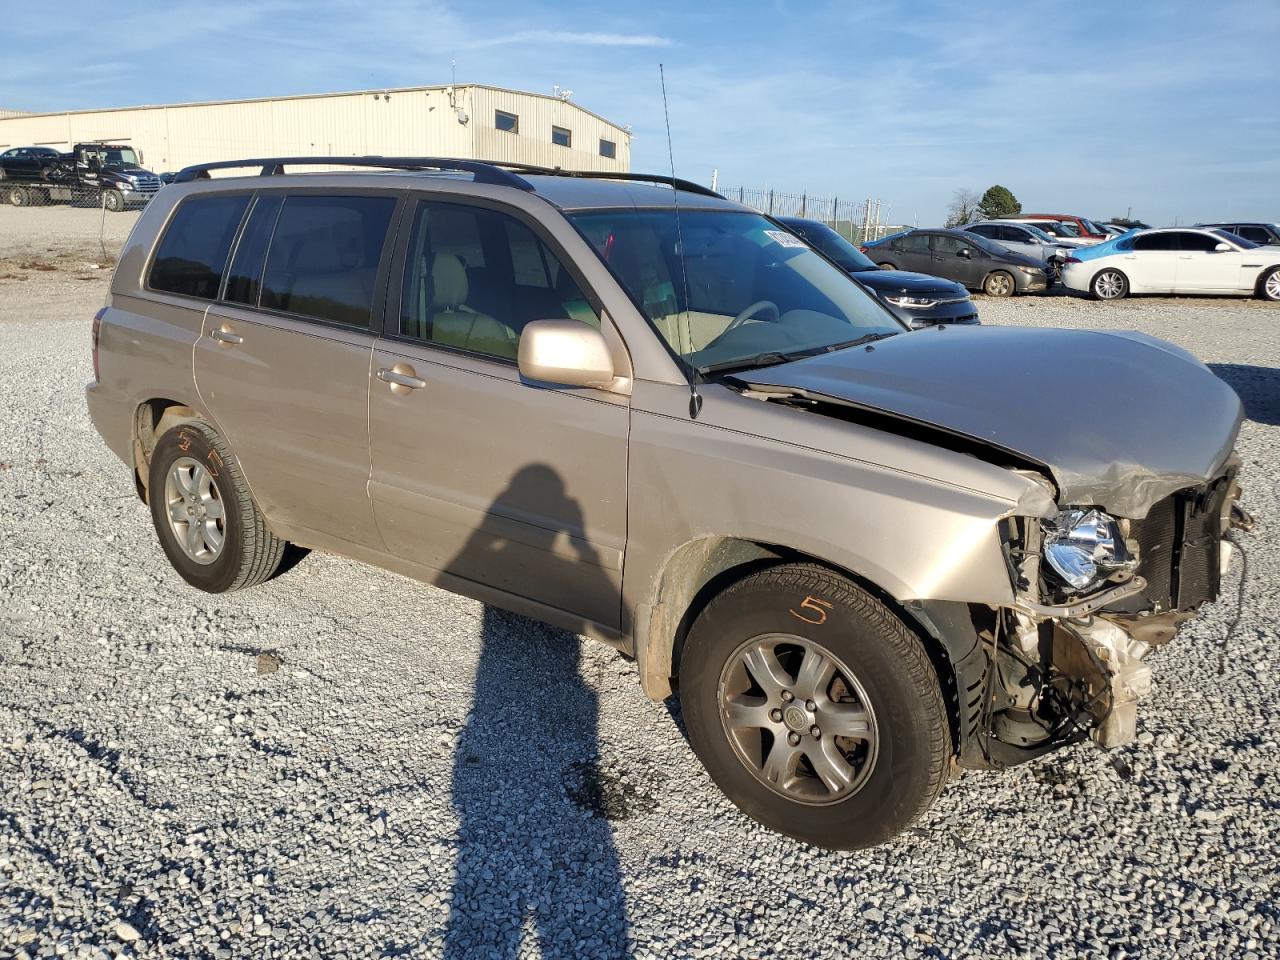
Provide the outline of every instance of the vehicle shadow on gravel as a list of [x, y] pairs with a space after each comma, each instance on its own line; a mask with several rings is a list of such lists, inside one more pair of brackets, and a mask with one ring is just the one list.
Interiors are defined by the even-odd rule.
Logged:
[[[599, 770], [597, 693], [580, 676], [580, 637], [486, 606], [482, 615], [482, 649], [476, 675], [472, 712], [455, 746], [452, 801], [459, 820], [455, 876], [445, 938], [446, 958], [515, 958], [527, 928], [534, 932], [540, 957], [628, 957], [626, 902], [610, 825], [609, 788]], [[566, 525], [582, 530], [580, 507], [566, 495], [562, 479], [547, 466], [522, 468], [490, 508], [489, 517], [510, 520], [518, 504], [545, 503], [542, 515], [578, 518]], [[569, 540], [577, 557], [569, 559], [551, 552], [556, 539], [567, 532], [525, 526], [525, 533], [541, 538], [543, 562], [583, 581], [603, 576], [590, 547], [578, 538]], [[477, 530], [449, 568], [475, 571], [510, 545], [503, 538]], [[557, 572], [544, 567], [537, 576], [555, 576]]]
[[1212, 371], [1234, 389], [1241, 399], [1247, 419], [1267, 425], [1280, 425], [1280, 369], [1241, 364], [1212, 363], [1208, 365]]

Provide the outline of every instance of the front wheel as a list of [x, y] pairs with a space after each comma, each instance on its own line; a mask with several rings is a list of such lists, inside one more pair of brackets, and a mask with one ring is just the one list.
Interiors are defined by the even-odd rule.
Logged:
[[24, 206], [28, 206], [30, 202], [28, 191], [24, 188], [20, 186], [10, 186], [6, 193], [6, 196], [11, 205], [19, 207]]
[[1259, 294], [1262, 299], [1275, 302], [1280, 301], [1280, 267], [1276, 267], [1266, 274], [1259, 284]]
[[103, 204], [107, 210], [114, 212], [118, 212], [124, 209], [125, 203], [122, 193], [114, 189], [107, 189], [102, 192]]
[[997, 297], [1009, 297], [1015, 292], [1015, 280], [1009, 273], [1002, 271], [993, 271], [984, 279], [983, 290], [988, 296]]
[[878, 264], [879, 268], [885, 270], [894, 270], [898, 269], [895, 263], [887, 262], [883, 262]]
[[1105, 269], [1095, 276], [1091, 285], [1091, 291], [1096, 299], [1107, 301], [1122, 299], [1128, 294], [1129, 286], [1127, 279], [1120, 271], [1112, 269]]
[[827, 848], [850, 849], [874, 845], [894, 836], [929, 809], [945, 782], [952, 745], [938, 677], [919, 639], [881, 602], [842, 576], [814, 565], [783, 565], [748, 576], [712, 600], [695, 621], [682, 654], [679, 675], [680, 701], [692, 746], [718, 787], [745, 813], [766, 826], [803, 841]]
[[251, 496], [237, 460], [220, 436], [207, 424], [192, 421], [171, 428], [162, 435], [153, 452], [148, 475], [148, 495], [153, 521], [163, 549], [176, 571], [194, 587], [214, 594], [251, 586], [270, 578], [280, 566], [287, 543], [273, 535]]

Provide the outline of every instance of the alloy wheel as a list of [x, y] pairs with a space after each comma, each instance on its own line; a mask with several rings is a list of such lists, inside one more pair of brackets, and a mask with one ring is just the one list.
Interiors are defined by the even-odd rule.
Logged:
[[1280, 271], [1273, 271], [1267, 279], [1265, 285], [1265, 293], [1268, 299], [1280, 301]]
[[1124, 287], [1123, 278], [1117, 273], [1113, 271], [1106, 271], [1096, 278], [1094, 284], [1094, 291], [1099, 298], [1105, 300], [1116, 299], [1122, 295]]
[[219, 557], [225, 543], [225, 506], [214, 477], [202, 463], [189, 457], [179, 457], [171, 466], [166, 477], [165, 490], [166, 515], [175, 540], [187, 557], [200, 564], [211, 564]]
[[987, 282], [987, 291], [989, 295], [999, 297], [1009, 296], [1012, 291], [1013, 282], [1010, 277], [1001, 273], [992, 275]]
[[821, 644], [790, 634], [769, 634], [747, 640], [726, 661], [718, 685], [718, 703], [723, 729], [740, 761], [763, 785], [793, 801], [818, 805], [842, 801], [862, 788], [874, 768], [879, 742], [877, 723], [868, 696], [852, 670]]

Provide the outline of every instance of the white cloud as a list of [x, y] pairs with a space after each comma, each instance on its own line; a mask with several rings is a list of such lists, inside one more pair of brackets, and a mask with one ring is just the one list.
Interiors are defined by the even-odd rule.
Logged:
[[473, 42], [470, 46], [480, 48], [516, 44], [543, 44], [631, 47], [667, 47], [673, 44], [669, 38], [651, 34], [633, 34], [539, 30], [526, 30], [495, 38]]

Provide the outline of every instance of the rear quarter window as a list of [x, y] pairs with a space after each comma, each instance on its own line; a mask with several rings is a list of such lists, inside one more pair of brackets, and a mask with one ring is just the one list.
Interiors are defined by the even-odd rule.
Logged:
[[217, 297], [232, 242], [249, 201], [248, 195], [194, 196], [182, 201], [168, 224], [157, 248], [148, 279], [148, 287], [152, 290], [211, 300]]

